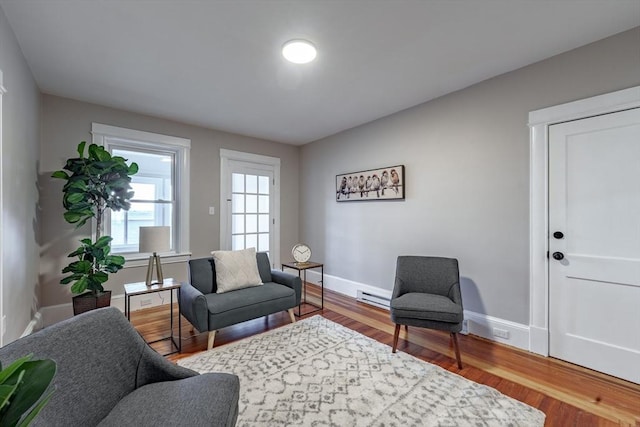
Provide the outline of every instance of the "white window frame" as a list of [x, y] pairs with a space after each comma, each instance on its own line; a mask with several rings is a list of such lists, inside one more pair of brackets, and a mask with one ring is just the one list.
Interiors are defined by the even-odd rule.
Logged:
[[[107, 151], [111, 152], [112, 147], [123, 149], [156, 151], [170, 152], [175, 155], [175, 200], [176, 206], [175, 213], [176, 217], [175, 221], [176, 227], [173, 231], [174, 239], [174, 250], [168, 254], [162, 256], [163, 262], [167, 263], [186, 262], [191, 255], [189, 238], [190, 226], [189, 228], [190, 187], [189, 170], [191, 141], [188, 139], [123, 128], [97, 123], [92, 123], [92, 140], [95, 144], [103, 146]], [[122, 253], [126, 260], [125, 268], [144, 266], [148, 264], [148, 254], [134, 253]], [[104, 222], [105, 233], [109, 235], [110, 219], [110, 211], [107, 209]]]
[[[0, 230], [3, 230], [3, 225], [4, 197], [2, 188], [3, 186], [4, 173], [1, 160], [4, 155], [3, 149], [2, 138], [2, 102], [3, 94], [7, 93], [3, 85], [3, 74], [1, 69], [0, 71]], [[4, 275], [3, 266], [4, 263], [2, 258], [0, 258], [0, 347], [4, 345], [4, 338], [6, 327], [6, 321], [4, 313], [4, 286], [3, 279]], [[0, 257], [3, 252], [2, 234], [0, 231]]]

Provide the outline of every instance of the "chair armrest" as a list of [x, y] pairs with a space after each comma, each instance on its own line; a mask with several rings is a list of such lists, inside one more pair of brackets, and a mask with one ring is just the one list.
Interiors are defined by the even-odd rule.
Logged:
[[296, 305], [299, 305], [301, 300], [302, 286], [302, 281], [298, 276], [278, 270], [271, 270], [272, 278], [273, 282], [281, 284], [291, 288], [295, 291], [296, 295]]
[[405, 293], [406, 293], [404, 282], [402, 279], [396, 276], [393, 290], [392, 295], [392, 300], [399, 297]]
[[187, 378], [199, 375], [199, 373], [190, 369], [179, 366], [167, 360], [149, 346], [145, 345], [136, 374], [136, 388], [153, 383], [178, 380]]
[[460, 282], [457, 282], [452, 284], [450, 288], [447, 296], [455, 303], [463, 307], [462, 302], [462, 300]]
[[208, 307], [206, 298], [200, 291], [189, 283], [182, 282], [180, 290], [180, 295], [179, 302], [181, 314], [200, 332], [208, 331]]

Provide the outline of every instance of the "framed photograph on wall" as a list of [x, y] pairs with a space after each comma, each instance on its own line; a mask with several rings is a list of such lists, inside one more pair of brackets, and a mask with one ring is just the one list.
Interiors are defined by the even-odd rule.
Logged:
[[341, 174], [336, 176], [336, 202], [359, 201], [402, 200], [405, 198], [405, 188], [404, 165], [399, 165], [382, 168]]

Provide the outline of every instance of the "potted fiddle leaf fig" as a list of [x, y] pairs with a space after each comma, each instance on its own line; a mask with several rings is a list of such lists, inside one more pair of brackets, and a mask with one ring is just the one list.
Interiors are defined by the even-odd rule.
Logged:
[[74, 315], [93, 309], [110, 305], [111, 291], [105, 291], [103, 285], [108, 279], [109, 273], [115, 273], [124, 267], [125, 257], [110, 254], [110, 244], [113, 238], [102, 234], [102, 229], [105, 211], [109, 208], [113, 211], [128, 210], [133, 193], [130, 188], [131, 176], [138, 172], [138, 165], [134, 162], [128, 165], [127, 160], [119, 156], [113, 156], [103, 147], [96, 144], [90, 144], [85, 157], [86, 142], [82, 141], [77, 148], [79, 157], [68, 159], [63, 169], [53, 173], [51, 177], [66, 180], [63, 190], [64, 219], [79, 228], [95, 217], [96, 231], [95, 241], [90, 238], [82, 239], [80, 247], [67, 256], [76, 259], [62, 270], [62, 274], [69, 274], [59, 282], [64, 285], [71, 284], [71, 292], [78, 295], [73, 297]]
[[28, 355], [15, 361], [3, 369], [0, 364], [0, 426], [23, 427], [28, 426], [48, 402], [53, 393], [53, 389], [45, 394], [56, 372], [56, 363], [50, 359], [38, 360], [31, 360], [33, 355]]

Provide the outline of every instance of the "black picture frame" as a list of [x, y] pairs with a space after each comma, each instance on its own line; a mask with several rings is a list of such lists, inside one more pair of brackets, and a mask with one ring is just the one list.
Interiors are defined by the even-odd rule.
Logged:
[[391, 166], [336, 175], [336, 202], [363, 201], [380, 201], [405, 200], [405, 170], [404, 165]]

